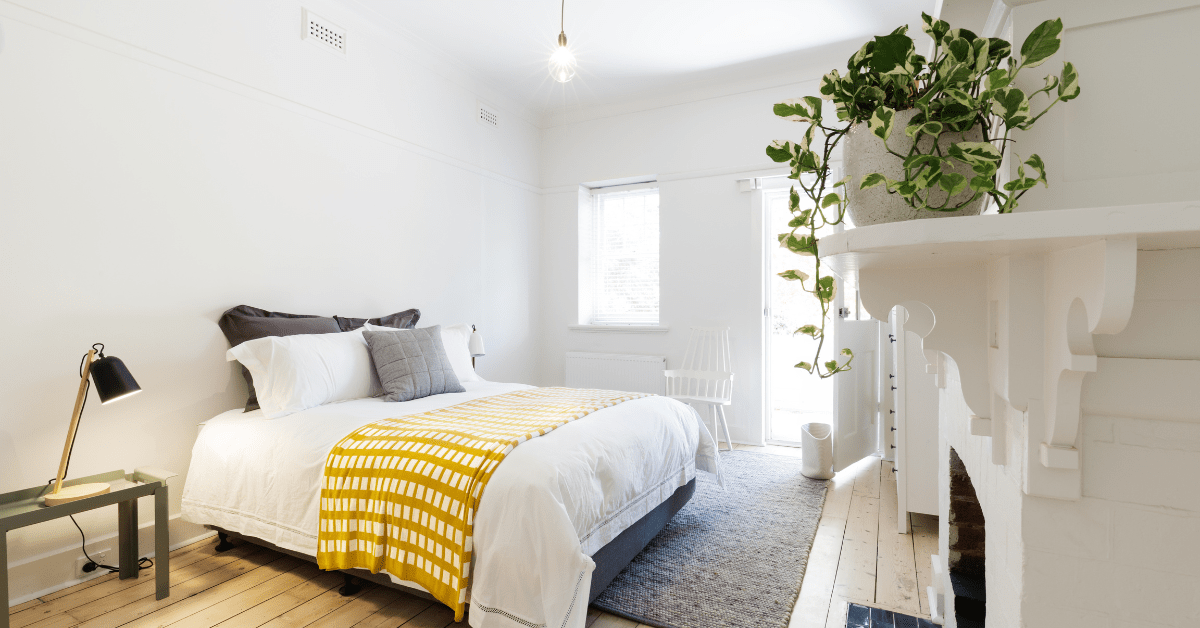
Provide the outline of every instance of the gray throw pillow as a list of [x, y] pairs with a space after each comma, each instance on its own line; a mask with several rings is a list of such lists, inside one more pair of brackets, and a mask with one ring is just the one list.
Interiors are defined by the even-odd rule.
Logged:
[[409, 330], [381, 331], [365, 331], [364, 336], [366, 340], [387, 401], [407, 401], [437, 394], [466, 391], [455, 375], [442, 343], [440, 326]]

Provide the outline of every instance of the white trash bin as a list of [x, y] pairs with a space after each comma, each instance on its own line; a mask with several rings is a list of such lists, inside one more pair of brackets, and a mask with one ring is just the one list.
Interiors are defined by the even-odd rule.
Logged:
[[833, 455], [831, 435], [831, 425], [824, 423], [807, 423], [802, 426], [802, 474], [813, 479], [826, 480], [834, 477], [833, 462]]

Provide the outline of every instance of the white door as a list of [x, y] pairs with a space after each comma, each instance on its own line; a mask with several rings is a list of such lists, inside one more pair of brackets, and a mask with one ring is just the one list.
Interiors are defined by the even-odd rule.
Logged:
[[860, 460], [877, 452], [879, 399], [878, 395], [879, 369], [878, 345], [881, 325], [875, 320], [844, 320], [840, 316], [834, 318], [836, 349], [848, 348], [855, 354], [850, 370], [833, 376], [835, 391], [835, 402], [833, 430], [834, 464], [835, 471], [839, 471]]

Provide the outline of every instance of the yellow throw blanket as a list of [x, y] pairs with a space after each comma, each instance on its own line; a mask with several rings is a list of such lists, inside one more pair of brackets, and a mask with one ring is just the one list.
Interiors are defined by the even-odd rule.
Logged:
[[355, 430], [336, 445], [327, 458], [321, 495], [318, 566], [328, 570], [360, 568], [376, 573], [382, 570], [400, 579], [416, 583], [455, 611], [456, 622], [463, 619], [472, 553], [473, 517], [486, 484], [500, 462], [519, 444], [600, 409], [650, 394], [562, 388], [538, 388], [497, 395], [416, 415], [380, 421]]

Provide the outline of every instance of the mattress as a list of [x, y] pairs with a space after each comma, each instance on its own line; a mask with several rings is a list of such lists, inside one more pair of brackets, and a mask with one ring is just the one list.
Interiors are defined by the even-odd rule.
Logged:
[[[698, 469], [720, 476], [717, 447], [697, 413], [690, 406], [665, 397], [647, 397], [603, 409], [514, 448], [491, 478], [479, 504], [474, 529], [475, 557], [471, 583], [469, 624], [475, 627], [583, 626], [592, 569], [592, 555], [694, 478]], [[293, 551], [316, 556], [320, 484], [327, 454], [339, 440], [360, 426], [379, 420], [423, 412], [529, 387], [517, 384], [466, 382], [466, 392], [438, 395], [401, 403], [362, 399], [326, 405], [277, 419], [267, 419], [259, 412], [229, 411], [205, 422], [195, 445], [182, 499], [183, 519], [252, 536]]]

